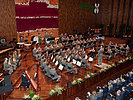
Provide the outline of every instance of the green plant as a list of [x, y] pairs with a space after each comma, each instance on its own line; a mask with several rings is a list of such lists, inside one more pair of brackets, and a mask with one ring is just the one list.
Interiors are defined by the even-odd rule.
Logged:
[[57, 95], [62, 94], [62, 92], [64, 89], [64, 87], [61, 87], [57, 85], [55, 88], [55, 91], [59, 94]]
[[41, 99], [41, 98], [38, 93], [38, 95], [35, 95], [34, 91], [32, 89], [29, 93], [29, 95], [24, 94], [23, 99], [27, 99], [26, 100], [28, 99], [33, 100], [37, 100]]
[[32, 100], [39, 100], [40, 98], [39, 93], [38, 95], [34, 95], [32, 98]]
[[56, 91], [55, 90], [51, 90], [49, 93], [50, 96], [56, 93]]
[[61, 87], [57, 85], [55, 86], [55, 90], [51, 90], [49, 93], [50, 96], [56, 93], [57, 93], [59, 94], [57, 95], [62, 94], [62, 92], [64, 89], [64, 87]]
[[29, 93], [29, 97], [30, 95], [31, 99], [34, 95], [34, 91], [32, 89]]

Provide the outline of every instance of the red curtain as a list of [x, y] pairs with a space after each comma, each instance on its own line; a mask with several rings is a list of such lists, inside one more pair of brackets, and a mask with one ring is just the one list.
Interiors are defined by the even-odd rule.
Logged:
[[[31, 16], [29, 17], [38, 16], [58, 16], [58, 9], [54, 8], [47, 8], [48, 5], [46, 3], [42, 3], [32, 2], [34, 3], [30, 3], [29, 7], [28, 5], [15, 5], [16, 12], [16, 16], [22, 17], [26, 17]], [[33, 30], [43, 28], [58, 28], [58, 18], [40, 18], [34, 19], [36, 18], [32, 19], [17, 19], [19, 18], [16, 19], [17, 25], [17, 31], [19, 32], [29, 30]]]

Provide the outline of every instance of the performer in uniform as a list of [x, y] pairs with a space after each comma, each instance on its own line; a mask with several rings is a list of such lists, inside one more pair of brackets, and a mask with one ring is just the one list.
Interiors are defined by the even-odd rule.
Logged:
[[101, 46], [98, 52], [98, 65], [102, 65], [102, 61], [103, 57], [104, 48], [101, 47], [103, 46]]

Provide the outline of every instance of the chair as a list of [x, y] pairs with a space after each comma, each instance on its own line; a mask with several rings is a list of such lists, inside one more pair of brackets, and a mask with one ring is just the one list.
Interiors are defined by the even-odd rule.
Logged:
[[100, 97], [98, 97], [97, 100], [102, 100], [102, 98]]
[[115, 88], [114, 86], [112, 90], [115, 91], [116, 87]]
[[25, 92], [26, 90], [26, 85], [21, 82], [20, 85], [20, 92], [22, 87], [23, 87]]
[[103, 98], [106, 98], [107, 94], [108, 93], [104, 93], [103, 96]]

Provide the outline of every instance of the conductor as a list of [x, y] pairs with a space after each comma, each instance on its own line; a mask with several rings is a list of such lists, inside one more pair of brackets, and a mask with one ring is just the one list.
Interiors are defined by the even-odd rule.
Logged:
[[103, 56], [104, 48], [101, 46], [98, 52], [98, 64], [96, 65], [102, 65], [102, 60]]

